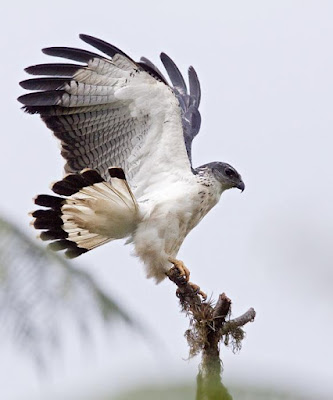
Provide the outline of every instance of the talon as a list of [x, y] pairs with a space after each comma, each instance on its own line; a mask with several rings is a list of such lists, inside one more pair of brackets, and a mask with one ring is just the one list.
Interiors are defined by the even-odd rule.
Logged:
[[204, 302], [205, 301], [207, 300], [207, 294], [201, 290], [199, 290], [198, 294], [202, 296]]
[[191, 282], [188, 282], [188, 283], [196, 293], [202, 297], [204, 301], [208, 298], [207, 297], [206, 293], [201, 290], [199, 286]]
[[171, 268], [173, 268], [177, 269], [182, 277], [184, 277], [187, 283], [189, 281], [190, 273], [189, 269], [186, 267], [182, 261], [175, 259], [170, 257], [168, 260], [170, 262], [175, 266]]

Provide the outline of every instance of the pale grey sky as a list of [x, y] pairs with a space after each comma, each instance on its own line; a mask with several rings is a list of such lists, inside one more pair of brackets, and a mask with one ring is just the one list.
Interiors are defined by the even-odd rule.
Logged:
[[[114, 1], [85, 2], [65, 1], [49, 2], [32, 0], [28, 2], [12, 1], [3, 6], [1, 27], [2, 67], [2, 145], [0, 149], [2, 188], [0, 211], [32, 236], [36, 234], [28, 225], [33, 195], [47, 191], [50, 182], [62, 177], [62, 163], [56, 141], [37, 116], [24, 115], [16, 98], [23, 93], [17, 82], [26, 78], [23, 67], [42, 62], [53, 62], [39, 50], [47, 46], [87, 46], [77, 38], [79, 33], [91, 34], [115, 44], [136, 59], [143, 55], [158, 62], [159, 52], [164, 51], [172, 57], [184, 74], [191, 63], [196, 68], [202, 87], [202, 129], [194, 143], [193, 156], [195, 166], [214, 160], [229, 161], [244, 177], [246, 192], [230, 191], [223, 195], [220, 203], [189, 236], [181, 249], [180, 256], [192, 271], [192, 279], [216, 297], [223, 290], [233, 299], [235, 316], [253, 305], [258, 313], [255, 323], [246, 327], [247, 335], [240, 353], [235, 356], [229, 349], [222, 348], [225, 382], [264, 384], [307, 391], [319, 400], [321, 395], [333, 396], [332, 344], [333, 330], [332, 304], [333, 298], [332, 238], [333, 232], [332, 128], [333, 58], [333, 3], [329, 1], [178, 1]], [[158, 286], [146, 279], [137, 259], [130, 257], [130, 248], [118, 243], [112, 243], [85, 255], [76, 263], [89, 270], [130, 311], [147, 322], [165, 344], [157, 355], [137, 336], [124, 329], [113, 339], [104, 337], [100, 329], [95, 349], [80, 355], [80, 347], [68, 348], [64, 361], [54, 365], [52, 376], [45, 380], [37, 377], [29, 364], [7, 347], [1, 348], [0, 376], [6, 377], [1, 387], [6, 399], [44, 399], [62, 388], [62, 399], [68, 393], [88, 392], [98, 385], [115, 389], [128, 383], [185, 378], [194, 380], [199, 358], [186, 362], [187, 348], [183, 335], [188, 323], [180, 313], [172, 284], [167, 281]], [[130, 363], [122, 357], [124, 349], [132, 354]]]

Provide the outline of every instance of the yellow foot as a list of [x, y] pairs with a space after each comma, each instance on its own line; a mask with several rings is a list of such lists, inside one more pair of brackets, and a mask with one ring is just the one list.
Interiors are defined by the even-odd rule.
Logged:
[[170, 262], [175, 266], [171, 268], [174, 268], [178, 270], [181, 276], [183, 276], [187, 283], [189, 281], [190, 273], [189, 269], [186, 267], [182, 261], [170, 257], [168, 260]]
[[188, 285], [190, 285], [194, 291], [202, 297], [204, 301], [208, 298], [207, 297], [206, 293], [201, 290], [199, 286], [191, 282], [188, 282]]

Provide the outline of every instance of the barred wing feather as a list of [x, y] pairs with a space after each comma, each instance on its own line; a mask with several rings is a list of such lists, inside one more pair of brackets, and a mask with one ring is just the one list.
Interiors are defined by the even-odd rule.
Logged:
[[[79, 172], [85, 168], [96, 169], [104, 179], [109, 180], [108, 168], [115, 166], [123, 168], [134, 194], [138, 197], [166, 173], [184, 177], [191, 175], [190, 149], [192, 141], [198, 130], [197, 124], [194, 130], [190, 128], [193, 121], [185, 116], [193, 109], [196, 115], [200, 100], [200, 88], [195, 74], [190, 73], [190, 95], [178, 88], [171, 88], [156, 67], [146, 59], [142, 59], [140, 63], [136, 63], [119, 49], [101, 40], [85, 35], [79, 35], [83, 40], [109, 56], [107, 57], [85, 50], [63, 47], [48, 48], [43, 50], [48, 55], [69, 59], [83, 64], [58, 63], [36, 65], [25, 69], [29, 74], [43, 76], [20, 82], [23, 88], [35, 91], [19, 97], [19, 101], [23, 103], [27, 112], [40, 114], [46, 124], [61, 142], [61, 153], [66, 160], [65, 173]], [[172, 81], [183, 84], [178, 75], [174, 78], [174, 67], [167, 57], [161, 58]], [[185, 138], [190, 135], [190, 139]]]

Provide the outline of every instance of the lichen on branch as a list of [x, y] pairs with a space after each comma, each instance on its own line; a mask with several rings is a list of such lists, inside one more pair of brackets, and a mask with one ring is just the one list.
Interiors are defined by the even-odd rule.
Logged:
[[179, 299], [182, 311], [189, 317], [190, 323], [189, 329], [184, 333], [189, 346], [189, 358], [202, 353], [202, 358], [197, 379], [197, 400], [226, 399], [231, 399], [221, 381], [222, 363], [220, 357], [220, 343], [224, 343], [227, 346], [231, 346], [233, 351], [240, 350], [242, 342], [245, 336], [245, 331], [241, 328], [246, 324], [254, 320], [256, 313], [252, 307], [245, 313], [239, 317], [231, 319], [231, 300], [227, 297], [225, 293], [220, 294], [216, 303], [212, 300], [207, 301], [199, 296], [199, 286], [195, 289], [194, 285], [186, 281], [176, 268], [172, 268], [168, 274], [169, 279], [177, 285], [177, 290], [176, 294]]

